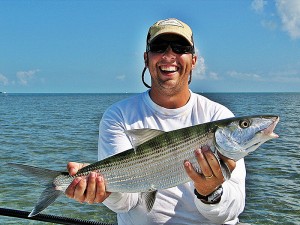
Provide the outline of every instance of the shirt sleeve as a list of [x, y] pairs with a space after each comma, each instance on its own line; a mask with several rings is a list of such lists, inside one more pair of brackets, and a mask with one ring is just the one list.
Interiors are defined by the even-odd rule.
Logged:
[[128, 138], [125, 133], [126, 126], [123, 120], [121, 111], [116, 108], [109, 108], [104, 114], [100, 122], [99, 129], [98, 152], [98, 160], [101, 160], [120, 152], [130, 149], [132, 146]]
[[132, 208], [138, 204], [138, 193], [121, 193], [113, 192], [115, 193], [111, 193], [109, 197], [104, 201], [102, 203], [106, 206], [113, 211], [117, 213], [122, 213], [127, 212]]

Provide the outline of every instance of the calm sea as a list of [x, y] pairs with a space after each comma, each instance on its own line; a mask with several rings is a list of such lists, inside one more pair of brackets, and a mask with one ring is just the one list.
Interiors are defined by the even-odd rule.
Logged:
[[[34, 205], [43, 188], [33, 178], [23, 177], [14, 170], [6, 165], [7, 162], [22, 163], [58, 170], [65, 170], [66, 163], [70, 161], [93, 162], [97, 160], [98, 125], [102, 115], [106, 108], [115, 102], [130, 96], [129, 94], [0, 94], [0, 207], [30, 211]], [[247, 197], [245, 210], [240, 217], [241, 222], [252, 224], [300, 224], [300, 127], [299, 123], [300, 107], [300, 93], [220, 93], [216, 94], [203, 94], [211, 99], [224, 104], [234, 112], [236, 116], [259, 114], [278, 114], [281, 118], [276, 130], [280, 138], [266, 143], [258, 150], [246, 158], [247, 175], [246, 186]], [[65, 197], [61, 197], [43, 212], [48, 214], [113, 223], [117, 220], [114, 214], [102, 205], [90, 205], [77, 203]], [[0, 216], [0, 224], [42, 224], [44, 223]]]

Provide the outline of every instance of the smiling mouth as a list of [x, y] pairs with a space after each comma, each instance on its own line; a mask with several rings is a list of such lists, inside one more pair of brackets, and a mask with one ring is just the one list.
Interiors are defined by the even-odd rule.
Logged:
[[161, 66], [159, 67], [162, 72], [173, 73], [171, 72], [176, 72], [180, 69], [176, 66]]

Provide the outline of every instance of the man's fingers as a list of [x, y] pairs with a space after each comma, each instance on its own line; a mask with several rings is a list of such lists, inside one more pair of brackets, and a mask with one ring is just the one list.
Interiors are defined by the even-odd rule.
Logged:
[[76, 174], [79, 169], [79, 163], [73, 162], [69, 162], [67, 165], [67, 169], [70, 175], [72, 176]]
[[87, 182], [85, 177], [83, 177], [77, 185], [74, 192], [74, 199], [82, 203], [84, 202], [86, 197], [85, 192], [87, 186]]
[[[102, 175], [95, 172], [91, 172], [87, 177], [76, 177], [69, 186], [64, 193], [68, 196], [67, 197], [75, 199], [77, 201], [82, 202], [80, 203], [86, 202], [90, 204], [103, 202], [110, 194], [109, 192], [106, 192], [106, 189], [104, 181]], [[70, 162], [66, 165], [70, 175], [74, 175], [82, 168], [88, 165], [89, 164], [78, 163], [74, 162]]]
[[75, 188], [76, 190], [77, 184], [83, 179], [80, 177], [76, 177], [78, 178], [75, 178], [66, 190], [65, 193], [68, 196], [66, 197], [73, 198], [74, 198], [75, 192]]
[[[212, 175], [218, 178], [219, 179], [223, 179], [223, 175], [220, 167], [219, 162], [215, 155], [212, 152], [207, 146], [203, 146], [205, 147], [202, 147], [202, 153], [206, 160], [208, 166], [204, 165], [199, 163], [205, 177], [211, 177]], [[209, 171], [211, 172], [206, 172]]]
[[69, 162], [67, 165], [67, 169], [70, 175], [73, 176], [82, 168], [88, 165], [88, 164], [73, 162]]
[[208, 161], [212, 159], [207, 159], [204, 155], [201, 149], [197, 149], [195, 152], [196, 158], [199, 165], [201, 169], [202, 173], [204, 177], [210, 177], [214, 175], [211, 169]]
[[190, 162], [186, 160], [184, 163], [184, 166], [187, 173], [190, 178], [195, 181], [196, 180], [201, 178], [201, 175], [196, 171], [195, 170]]
[[97, 186], [95, 199], [94, 202], [97, 203], [103, 202], [110, 194], [111, 193], [106, 192], [106, 188], [104, 182], [104, 180], [102, 176], [98, 176], [96, 179]]
[[96, 182], [97, 174], [95, 172], [91, 172], [88, 178], [86, 193], [85, 202], [89, 203], [90, 204], [94, 203], [96, 192]]
[[236, 162], [235, 161], [224, 156], [220, 154], [219, 155], [220, 158], [228, 168], [230, 171], [231, 172], [235, 169], [236, 165]]

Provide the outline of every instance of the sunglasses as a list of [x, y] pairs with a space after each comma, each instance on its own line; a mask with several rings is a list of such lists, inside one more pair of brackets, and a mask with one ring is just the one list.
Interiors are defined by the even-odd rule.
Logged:
[[161, 42], [157, 43], [150, 43], [147, 47], [147, 51], [150, 52], [148, 51], [155, 53], [164, 53], [167, 49], [170, 46], [173, 52], [177, 54], [185, 54], [189, 53], [194, 54], [194, 48], [193, 46], [189, 46], [183, 45], [177, 42]]

